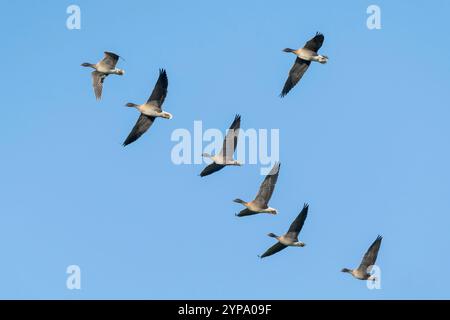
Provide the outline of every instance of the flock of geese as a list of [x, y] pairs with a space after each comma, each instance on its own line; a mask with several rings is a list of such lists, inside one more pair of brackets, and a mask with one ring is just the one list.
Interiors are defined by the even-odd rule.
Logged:
[[[136, 108], [140, 113], [138, 120], [123, 143], [126, 146], [136, 141], [148, 130], [157, 118], [172, 119], [173, 115], [161, 109], [167, 94], [168, 79], [166, 70], [160, 68], [159, 77], [149, 98], [144, 104], [126, 103], [127, 107]], [[284, 97], [293, 89], [303, 76], [309, 67], [312, 61], [324, 64], [328, 62], [328, 57], [318, 53], [324, 41], [324, 36], [319, 32], [302, 47], [296, 50], [287, 48], [282, 51], [295, 54], [296, 60], [291, 68], [287, 79], [279, 97]], [[201, 178], [210, 175], [228, 166], [242, 166], [239, 162], [233, 158], [237, 144], [241, 121], [240, 115], [236, 115], [224, 139], [221, 151], [215, 155], [203, 153], [202, 156], [209, 159], [213, 162], [206, 166], [200, 174]], [[276, 215], [278, 210], [267, 205], [274, 191], [280, 170], [280, 163], [277, 162], [261, 184], [255, 199], [249, 202], [239, 199], [233, 201], [246, 207], [235, 216], [244, 217], [263, 213]], [[309, 204], [304, 204], [303, 208], [284, 235], [278, 236], [273, 233], [267, 234], [278, 241], [263, 253], [260, 258], [268, 257], [288, 247], [304, 247], [305, 243], [298, 239], [308, 214]], [[110, 75], [124, 75], [125, 71], [116, 67], [120, 56], [111, 52], [105, 52], [104, 58], [96, 64], [84, 63], [80, 66], [93, 68], [92, 77], [94, 93], [97, 100], [101, 100], [104, 80]], [[375, 264], [383, 237], [378, 236], [366, 252], [359, 266], [355, 269], [342, 268], [342, 272], [350, 273], [354, 278], [361, 280], [376, 280], [370, 272], [371, 267]]]

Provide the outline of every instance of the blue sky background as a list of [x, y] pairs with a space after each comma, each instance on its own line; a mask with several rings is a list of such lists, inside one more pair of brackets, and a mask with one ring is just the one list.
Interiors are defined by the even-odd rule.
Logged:
[[[450, 298], [450, 279], [444, 275], [450, 268], [450, 234], [449, 70], [448, 14], [449, 1], [350, 1], [338, 4], [334, 1], [230, 1], [76, 1], [82, 12], [81, 30], [66, 29], [68, 1], [10, 1], [3, 3], [0, 24], [2, 44], [2, 104], [0, 119], [1, 162], [0, 207], [0, 298], [113, 298], [164, 299], [177, 298], [332, 299]], [[237, 112], [242, 115], [242, 128], [280, 128], [281, 173], [270, 205], [279, 209], [279, 216], [256, 216], [238, 220], [233, 214], [242, 208], [231, 201], [237, 197], [252, 199], [262, 179], [258, 165], [229, 168], [202, 180], [198, 175], [203, 165], [173, 165], [170, 158], [172, 130], [179, 128], [192, 129], [194, 120], [202, 120], [205, 128], [226, 129]], [[167, 68], [170, 89], [164, 108], [175, 115], [173, 121], [158, 120], [147, 134], [126, 149], [120, 146], [138, 117], [137, 111], [122, 107], [128, 101], [140, 103], [147, 99], [161, 67]], [[300, 47], [319, 30], [326, 35], [321, 52], [331, 57], [328, 65], [313, 64], [299, 85], [284, 100], [277, 97], [295, 57], [281, 52], [284, 47]], [[382, 269], [382, 289], [370, 291], [364, 283], [340, 272], [340, 268], [358, 266], [362, 255], [378, 234], [385, 236], [377, 261]], [[102, 102], [95, 101], [91, 86], [90, 71], [79, 66], [83, 61], [97, 62], [108, 49], [126, 58], [117, 65], [127, 71], [124, 77], [108, 77]], [[305, 202], [310, 202], [310, 213], [301, 235], [306, 248], [290, 248], [262, 261], [256, 257], [274, 243], [267, 232], [284, 233]], [[82, 269], [82, 289], [71, 291], [66, 288], [66, 268], [73, 263]], [[366, 9], [372, 3], [382, 7], [382, 30], [367, 30]]]

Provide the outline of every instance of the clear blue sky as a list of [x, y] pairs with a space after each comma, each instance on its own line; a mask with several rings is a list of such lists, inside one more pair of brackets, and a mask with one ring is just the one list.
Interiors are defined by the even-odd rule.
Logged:
[[[2, 104], [0, 120], [1, 161], [0, 208], [0, 298], [192, 298], [342, 299], [417, 298], [449, 298], [450, 234], [449, 71], [448, 13], [449, 1], [350, 1], [338, 4], [334, 1], [230, 1], [76, 1], [82, 12], [81, 30], [69, 30], [65, 27], [69, 1], [4, 1], [0, 23], [2, 46]], [[242, 128], [280, 128], [281, 173], [271, 204], [280, 210], [279, 216], [260, 216], [238, 219], [233, 214], [242, 208], [231, 201], [236, 197], [252, 199], [262, 179], [258, 165], [229, 168], [203, 179], [198, 176], [203, 165], [174, 165], [170, 158], [172, 131], [178, 128], [192, 129], [194, 120], [203, 120], [205, 127], [226, 129], [237, 112], [242, 115]], [[147, 99], [161, 67], [167, 68], [170, 89], [164, 108], [175, 115], [172, 121], [158, 120], [148, 133], [127, 148], [120, 146], [138, 116], [137, 111], [122, 107], [128, 101], [140, 103]], [[331, 57], [328, 65], [313, 64], [299, 85], [283, 100], [278, 96], [294, 58], [280, 49], [301, 46], [318, 31], [326, 35], [321, 52]], [[340, 272], [341, 267], [355, 267], [377, 234], [385, 236], [377, 261], [382, 269], [382, 289], [369, 291], [364, 283]], [[90, 72], [79, 64], [98, 61], [105, 50], [116, 52], [126, 58], [118, 66], [126, 70], [125, 76], [106, 79], [103, 100], [96, 103], [91, 86]], [[308, 246], [288, 249], [264, 260], [256, 258], [273, 243], [267, 232], [284, 233], [305, 202], [310, 203], [310, 213], [300, 237]], [[82, 269], [82, 289], [71, 291], [66, 288], [66, 267], [75, 263]], [[381, 6], [382, 30], [366, 29], [366, 9], [371, 3]]]

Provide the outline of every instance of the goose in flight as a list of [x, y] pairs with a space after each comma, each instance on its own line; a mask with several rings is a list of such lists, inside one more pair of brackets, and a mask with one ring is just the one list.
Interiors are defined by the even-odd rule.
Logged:
[[100, 100], [102, 95], [103, 83], [106, 77], [111, 74], [124, 75], [125, 71], [121, 69], [116, 68], [116, 65], [120, 57], [118, 55], [111, 52], [104, 52], [105, 56], [101, 61], [96, 64], [86, 63], [80, 65], [84, 67], [89, 67], [95, 69], [92, 73], [92, 77], [94, 92], [97, 100]]
[[363, 258], [361, 263], [357, 269], [352, 269], [344, 268], [340, 271], [344, 272], [349, 273], [355, 278], [361, 280], [371, 280], [376, 281], [375, 277], [369, 273], [372, 266], [375, 264], [382, 240], [382, 236], [378, 235], [376, 239], [369, 248], [365, 254]]
[[167, 74], [164, 69], [160, 69], [159, 77], [155, 86], [149, 98], [146, 103], [139, 105], [132, 103], [127, 103], [126, 106], [136, 108], [141, 113], [135, 125], [123, 144], [124, 147], [140, 138], [150, 127], [157, 117], [168, 119], [172, 119], [173, 118], [172, 114], [166, 112], [161, 109], [167, 94], [168, 82]]
[[304, 45], [304, 47], [297, 50], [287, 48], [283, 50], [284, 52], [293, 53], [297, 56], [294, 64], [290, 70], [288, 78], [286, 81], [282, 91], [280, 95], [282, 97], [286, 96], [291, 89], [298, 83], [310, 65], [311, 61], [315, 61], [324, 64], [328, 62], [328, 57], [323, 55], [318, 54], [318, 50], [320, 49], [322, 45], [324, 40], [324, 36], [320, 33], [316, 33], [316, 35]]
[[300, 247], [304, 247], [306, 244], [298, 240], [298, 236], [302, 228], [307, 216], [308, 212], [309, 205], [304, 203], [304, 206], [300, 213], [293, 222], [290, 227], [288, 231], [285, 235], [279, 236], [269, 232], [268, 236], [275, 238], [279, 241], [278, 242], [261, 255], [260, 258], [268, 257], [284, 249], [289, 246]]
[[279, 175], [280, 163], [277, 162], [273, 167], [260, 186], [259, 190], [254, 200], [249, 202], [246, 202], [240, 199], [235, 199], [234, 202], [239, 203], [245, 206], [247, 208], [235, 215], [240, 217], [258, 214], [258, 213], [262, 213], [277, 214], [277, 210], [268, 206], [268, 203], [272, 195]]
[[233, 155], [235, 151], [237, 146], [238, 138], [240, 126], [241, 115], [236, 115], [234, 120], [230, 127], [226, 136], [223, 142], [223, 146], [219, 154], [213, 156], [209, 154], [205, 153], [202, 154], [203, 157], [209, 158], [214, 162], [205, 167], [204, 169], [200, 174], [201, 178], [208, 175], [220, 170], [226, 166], [232, 165], [235, 166], [242, 166], [239, 162], [233, 159]]

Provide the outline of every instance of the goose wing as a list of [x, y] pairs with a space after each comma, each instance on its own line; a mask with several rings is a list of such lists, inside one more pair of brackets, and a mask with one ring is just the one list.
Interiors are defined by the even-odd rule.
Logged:
[[236, 115], [231, 125], [223, 142], [223, 146], [222, 149], [218, 155], [219, 156], [224, 158], [222, 159], [227, 159], [232, 160], [234, 152], [235, 152], [237, 145], [238, 138], [240, 126], [241, 117], [240, 115]]
[[96, 71], [93, 71], [92, 73], [92, 77], [94, 92], [97, 100], [100, 100], [102, 95], [103, 84], [104, 80], [107, 76], [106, 74]]
[[303, 226], [308, 214], [309, 205], [304, 203], [304, 207], [296, 218], [292, 223], [286, 235], [288, 237], [297, 241], [298, 237], [298, 235], [300, 232]]
[[367, 272], [369, 267], [375, 264], [380, 247], [382, 239], [382, 236], [378, 235], [376, 239], [371, 245], [365, 254], [360, 265], [358, 269], [362, 271]]
[[155, 117], [148, 116], [143, 114], [141, 114], [132, 130], [126, 139], [123, 144], [123, 146], [127, 146], [127, 145], [132, 143], [141, 137], [150, 127], [153, 123], [155, 119]]
[[315, 36], [313, 38], [306, 42], [306, 43], [304, 46], [305, 49], [308, 49], [312, 51], [317, 53], [318, 51], [321, 47], [324, 41], [324, 35], [318, 32], [317, 32]]
[[211, 174], [222, 169], [225, 166], [223, 165], [217, 164], [213, 162], [203, 169], [203, 170], [200, 174], [201, 177], [203, 177]]
[[253, 215], [257, 214], [257, 212], [254, 212], [250, 210], [247, 208], [245, 209], [244, 209], [237, 214], [236, 215], [236, 216], [241, 217]]
[[104, 52], [104, 57], [100, 62], [101, 65], [109, 69], [115, 69], [117, 63], [119, 59], [119, 57], [117, 54], [110, 52]]
[[272, 195], [278, 178], [280, 166], [280, 163], [277, 162], [273, 167], [260, 186], [258, 193], [254, 201], [256, 204], [262, 208], [266, 208], [270, 199]]
[[167, 93], [168, 83], [168, 79], [167, 74], [165, 69], [160, 69], [159, 73], [159, 77], [149, 98], [147, 102], [147, 103], [154, 102], [160, 107], [161, 107], [166, 97]]
[[278, 241], [277, 243], [264, 252], [260, 257], [261, 258], [267, 257], [272, 255], [288, 247]]
[[311, 62], [309, 61], [304, 60], [298, 57], [297, 57], [294, 64], [291, 69], [290, 68], [289, 74], [284, 86], [280, 95], [280, 97], [282, 97], [286, 96], [289, 92], [300, 80], [303, 76], [307, 69], [308, 69]]

